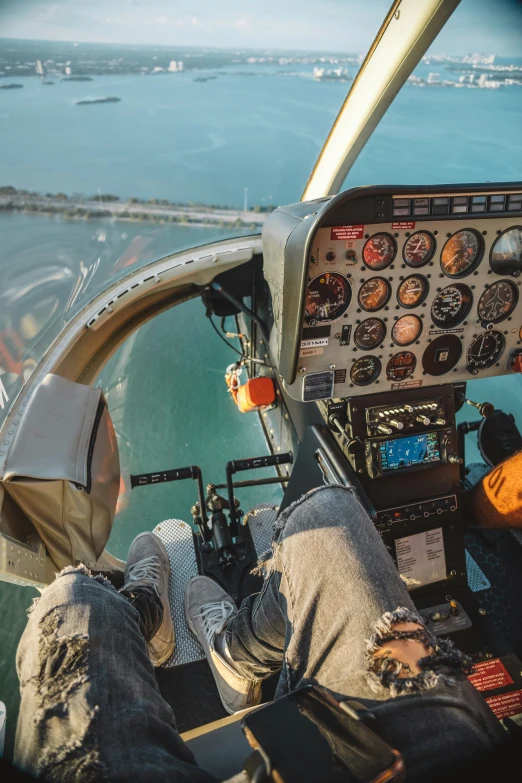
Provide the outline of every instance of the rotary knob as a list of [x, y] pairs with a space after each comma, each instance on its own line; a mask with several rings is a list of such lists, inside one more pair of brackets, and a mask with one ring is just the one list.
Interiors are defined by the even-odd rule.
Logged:
[[430, 425], [430, 419], [424, 415], [419, 415], [417, 416], [416, 417], [416, 421], [426, 426]]
[[388, 423], [391, 427], [393, 427], [398, 430], [402, 430], [404, 427], [404, 423], [399, 420], [395, 419], [391, 419]]
[[392, 434], [393, 431], [391, 427], [385, 424], [379, 424], [377, 428], [377, 430], [383, 434], [387, 435]]

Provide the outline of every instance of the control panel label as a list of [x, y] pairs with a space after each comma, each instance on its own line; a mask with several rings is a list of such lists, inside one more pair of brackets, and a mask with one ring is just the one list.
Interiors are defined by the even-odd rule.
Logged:
[[364, 238], [364, 225], [353, 225], [351, 226], [336, 226], [331, 228], [330, 237], [331, 240], [351, 240]]
[[301, 341], [301, 350], [314, 347], [326, 347], [328, 344], [328, 338], [316, 338], [312, 339], [306, 339]]
[[409, 590], [441, 580], [446, 579], [446, 562], [442, 527], [399, 539], [395, 541], [398, 568], [400, 575]]
[[518, 690], [512, 692], [486, 698], [486, 701], [493, 712], [499, 720], [506, 718], [516, 717], [522, 714], [522, 690]]
[[415, 221], [400, 221], [392, 223], [392, 230], [408, 230], [415, 229], [416, 223]]
[[468, 678], [477, 690], [482, 691], [494, 690], [508, 685], [514, 682], [502, 662], [498, 658], [496, 659], [483, 661], [478, 663], [473, 666], [473, 672]]
[[308, 374], [304, 379], [303, 384], [303, 401], [312, 401], [331, 398], [333, 396], [334, 380], [334, 371], [330, 372], [321, 372]]
[[398, 382], [391, 384], [391, 389], [394, 390], [410, 388], [421, 387], [423, 383], [422, 379], [414, 380]]
[[300, 357], [304, 357], [323, 354], [325, 348], [321, 347], [312, 347], [308, 348], [301, 348], [299, 355]]

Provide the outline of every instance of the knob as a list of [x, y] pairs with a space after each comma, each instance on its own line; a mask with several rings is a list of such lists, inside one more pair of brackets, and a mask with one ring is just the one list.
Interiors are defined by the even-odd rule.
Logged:
[[457, 616], [459, 615], [458, 604], [456, 600], [452, 598], [449, 602], [450, 608], [450, 612], [452, 616]]
[[384, 434], [392, 434], [393, 431], [392, 428], [384, 424], [379, 424], [377, 428], [378, 431]]
[[347, 448], [348, 452], [353, 455], [360, 454], [364, 453], [364, 445], [358, 437], [354, 439], [349, 441]]
[[431, 422], [435, 425], [439, 426], [443, 426], [446, 424], [446, 420], [440, 417], [435, 419]]
[[412, 413], [414, 409], [410, 404], [406, 404], [405, 403], [404, 408], [408, 413]]
[[488, 418], [493, 414], [494, 410], [494, 405], [488, 402], [478, 403], [468, 399], [466, 399], [465, 402], [470, 405], [478, 409], [480, 413], [484, 418]]
[[457, 455], [451, 453], [447, 455], [447, 460], [449, 463], [456, 464], [463, 464], [463, 459]]
[[416, 417], [416, 421], [424, 425], [424, 426], [428, 426], [431, 422], [430, 423], [430, 419], [423, 415], [419, 415]]
[[399, 430], [403, 430], [404, 426], [403, 422], [400, 421], [395, 419], [392, 419], [388, 421], [389, 425]]

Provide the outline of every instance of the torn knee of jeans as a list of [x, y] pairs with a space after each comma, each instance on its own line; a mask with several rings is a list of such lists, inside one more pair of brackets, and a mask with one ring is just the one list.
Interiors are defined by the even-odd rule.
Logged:
[[[383, 687], [390, 691], [391, 697], [407, 693], [414, 693], [433, 688], [440, 682], [450, 684], [468, 675], [471, 671], [472, 661], [454, 646], [451, 641], [437, 637], [426, 629], [425, 625], [416, 612], [403, 607], [393, 612], [385, 613], [376, 625], [374, 633], [367, 642], [366, 651], [366, 661], [369, 685], [376, 691]], [[401, 640], [421, 643], [429, 653], [423, 657], [416, 661], [417, 673], [412, 673], [411, 667], [386, 648], [387, 644]], [[404, 623], [414, 623], [417, 627], [413, 630], [400, 630], [396, 627]]]
[[39, 657], [40, 664], [37, 676], [37, 707], [34, 718], [36, 722], [44, 721], [53, 716], [64, 716], [68, 714], [68, 700], [72, 694], [88, 681], [88, 663], [89, 641], [88, 636], [83, 634], [59, 634], [60, 620], [58, 613], [54, 610], [42, 618], [39, 624]]
[[98, 748], [96, 723], [100, 708], [95, 707], [85, 713], [82, 730], [72, 735], [68, 742], [57, 745], [50, 744], [38, 758], [37, 775], [52, 783], [66, 783], [67, 781], [80, 780], [84, 783], [103, 783], [108, 780], [108, 771], [106, 766], [101, 760]]

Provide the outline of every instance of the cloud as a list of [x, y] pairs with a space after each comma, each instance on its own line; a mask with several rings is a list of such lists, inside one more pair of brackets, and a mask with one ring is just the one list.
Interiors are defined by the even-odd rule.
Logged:
[[252, 28], [248, 20], [243, 18], [244, 19], [239, 19], [234, 22], [233, 25], [236, 29], [248, 29]]

